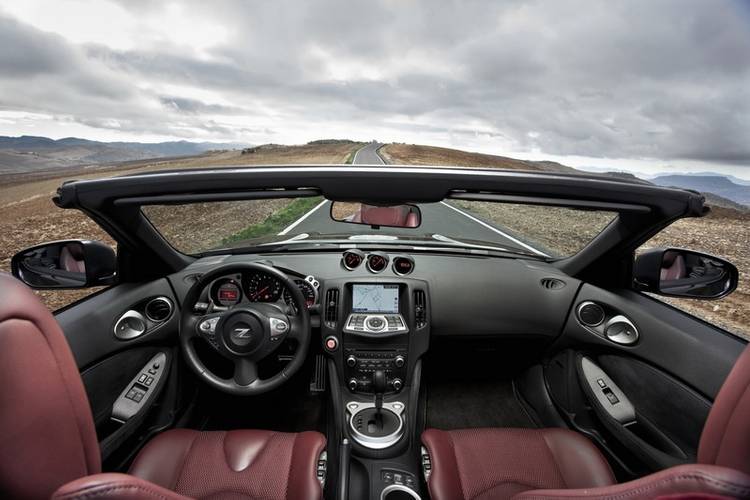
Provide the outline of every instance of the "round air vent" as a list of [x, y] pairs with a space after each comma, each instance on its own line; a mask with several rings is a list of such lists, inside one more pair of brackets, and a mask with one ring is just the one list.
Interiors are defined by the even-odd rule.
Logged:
[[172, 312], [172, 303], [166, 297], [158, 297], [148, 302], [145, 308], [145, 313], [148, 319], [154, 322], [162, 322], [169, 318]]
[[554, 290], [562, 289], [566, 286], [565, 282], [559, 279], [555, 278], [543, 278], [540, 282], [543, 288]]
[[590, 301], [581, 303], [578, 307], [577, 314], [579, 319], [585, 326], [594, 327], [599, 325], [605, 320], [605, 311], [600, 305]]

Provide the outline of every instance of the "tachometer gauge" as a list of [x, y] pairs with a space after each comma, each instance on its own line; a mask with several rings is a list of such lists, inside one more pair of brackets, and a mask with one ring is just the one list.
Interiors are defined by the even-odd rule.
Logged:
[[[305, 300], [305, 305], [308, 309], [316, 303], [317, 299], [317, 291], [313, 285], [308, 281], [301, 279], [293, 279], [302, 293]], [[283, 292], [283, 298], [287, 305], [295, 307], [293, 298], [290, 292], [285, 288]]]
[[242, 293], [240, 286], [234, 279], [220, 279], [213, 284], [212, 298], [215, 304], [226, 307], [230, 307], [239, 303]]
[[264, 273], [254, 273], [249, 275], [246, 284], [246, 294], [250, 302], [275, 302], [280, 299], [282, 291], [282, 285], [280, 281], [274, 277]]

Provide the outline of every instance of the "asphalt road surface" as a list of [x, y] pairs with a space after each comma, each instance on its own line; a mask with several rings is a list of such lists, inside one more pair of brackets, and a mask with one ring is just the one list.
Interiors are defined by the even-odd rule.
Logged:
[[[330, 216], [331, 205], [330, 201], [324, 201], [278, 234], [292, 236], [303, 233], [342, 234], [373, 234], [394, 235], [404, 237], [432, 237], [438, 235], [458, 240], [475, 240], [485, 242], [490, 245], [530, 252], [541, 255], [545, 254], [513, 236], [507, 231], [447, 202], [420, 204], [422, 219], [419, 228], [394, 228], [386, 227], [376, 230], [366, 225], [350, 224], [333, 221]], [[384, 165], [385, 161], [376, 153], [381, 143], [370, 143], [356, 152], [353, 161], [353, 165]]]

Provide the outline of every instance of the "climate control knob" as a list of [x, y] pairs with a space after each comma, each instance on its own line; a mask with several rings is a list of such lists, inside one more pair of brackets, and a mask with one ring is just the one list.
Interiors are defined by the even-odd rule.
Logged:
[[359, 385], [357, 380], [353, 378], [349, 380], [348, 385], [349, 389], [353, 392], [357, 390], [358, 386]]
[[402, 380], [397, 378], [392, 381], [392, 386], [395, 391], [400, 391], [403, 386]]
[[394, 364], [397, 368], [401, 368], [403, 367], [405, 363], [405, 359], [403, 356], [399, 355], [394, 358]]
[[346, 360], [346, 364], [350, 367], [354, 367], [357, 363], [357, 359], [355, 356], [351, 355], [349, 355]]

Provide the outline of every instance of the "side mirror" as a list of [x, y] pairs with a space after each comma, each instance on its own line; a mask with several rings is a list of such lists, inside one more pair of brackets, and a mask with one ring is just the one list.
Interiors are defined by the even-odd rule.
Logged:
[[689, 250], [673, 248], [653, 248], [637, 256], [634, 265], [634, 281], [637, 289], [667, 296], [704, 299], [718, 299], [728, 295], [736, 289], [739, 277], [738, 269], [728, 261], [709, 255]]
[[367, 225], [377, 228], [381, 227], [416, 228], [421, 224], [421, 212], [418, 206], [410, 204], [382, 206], [378, 206], [355, 202], [336, 202], [331, 203], [331, 218], [338, 222]]
[[98, 241], [78, 240], [66, 240], [47, 243], [26, 249], [14, 255], [11, 261], [12, 274], [32, 288], [43, 289], [69, 289], [108, 285], [114, 283], [116, 272], [116, 253], [107, 245]]

